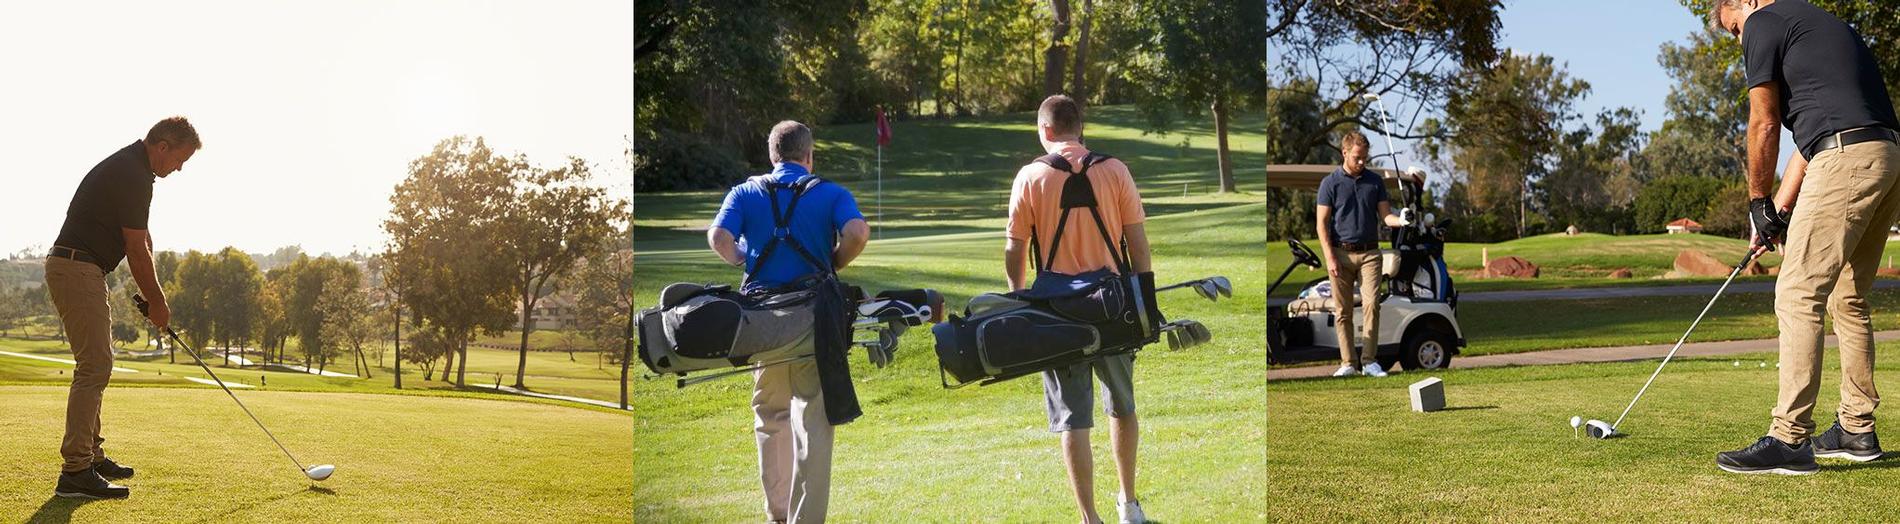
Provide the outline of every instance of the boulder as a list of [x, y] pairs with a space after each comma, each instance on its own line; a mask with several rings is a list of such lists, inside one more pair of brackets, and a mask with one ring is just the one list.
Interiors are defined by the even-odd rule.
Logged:
[[1879, 268], [1877, 271], [1877, 275], [1882, 276], [1900, 276], [1900, 268]]
[[1608, 278], [1617, 279], [1628, 279], [1633, 278], [1633, 272], [1627, 268], [1620, 268], [1610, 273]]
[[1769, 275], [1779, 275], [1779, 266], [1774, 267], [1768, 268], [1767, 273]]
[[1490, 260], [1486, 268], [1488, 274], [1495, 277], [1524, 278], [1535, 278], [1539, 276], [1540, 270], [1538, 266], [1520, 257], [1508, 256]]
[[1741, 274], [1745, 276], [1751, 276], [1766, 275], [1770, 274], [1768, 270], [1764, 269], [1759, 262], [1759, 260], [1752, 260], [1743, 270]]
[[1674, 269], [1679, 274], [1690, 276], [1706, 276], [1723, 277], [1728, 275], [1732, 268], [1711, 256], [1698, 250], [1690, 249], [1682, 250], [1674, 261]]

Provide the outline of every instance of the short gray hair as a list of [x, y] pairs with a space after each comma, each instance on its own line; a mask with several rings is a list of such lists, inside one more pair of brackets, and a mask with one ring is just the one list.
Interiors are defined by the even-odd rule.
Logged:
[[810, 162], [813, 148], [813, 132], [803, 124], [792, 120], [780, 121], [773, 127], [768, 138], [768, 150], [771, 162], [775, 164], [796, 160], [797, 161]]
[[1712, 30], [1725, 33], [1729, 30], [1721, 25], [1721, 11], [1725, 8], [1731, 6], [1739, 7], [1743, 0], [1714, 0], [1707, 15], [1708, 19], [1708, 27]]

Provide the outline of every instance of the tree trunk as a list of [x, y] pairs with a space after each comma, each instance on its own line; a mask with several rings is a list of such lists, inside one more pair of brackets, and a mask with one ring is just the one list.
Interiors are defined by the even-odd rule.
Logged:
[[528, 350], [529, 335], [533, 328], [532, 309], [536, 301], [534, 297], [535, 290], [530, 289], [531, 276], [524, 274], [523, 287], [521, 321], [521, 336], [516, 376], [516, 380], [513, 386], [518, 389], [527, 389], [524, 381], [526, 361]]
[[1068, 48], [1063, 42], [1070, 28], [1070, 8], [1067, 0], [1053, 0], [1050, 2], [1053, 12], [1053, 16], [1049, 44], [1044, 48], [1043, 93], [1045, 97], [1062, 93], [1063, 79]]
[[459, 358], [457, 370], [456, 385], [459, 387], [465, 387], [466, 363], [468, 358], [466, 353], [468, 345], [468, 336], [464, 334], [459, 349]]
[[452, 383], [449, 377], [449, 372], [454, 369], [456, 359], [455, 358], [456, 354], [452, 347], [445, 354], [444, 358], [446, 359], [444, 363], [440, 380], [446, 383]]
[[1229, 154], [1228, 133], [1228, 110], [1224, 101], [1224, 97], [1217, 96], [1212, 106], [1217, 138], [1217, 160], [1219, 172], [1219, 193], [1227, 193], [1236, 191], [1236, 186]]
[[1076, 101], [1085, 103], [1088, 97], [1086, 78], [1087, 56], [1092, 16], [1092, 6], [1093, 0], [1083, 0], [1078, 39], [1075, 45], [1075, 52], [1073, 61], [1070, 94]]
[[631, 355], [633, 351], [633, 339], [635, 320], [638, 314], [630, 308], [621, 368], [620, 399], [620, 406], [623, 410], [629, 408], [629, 376]]
[[401, 318], [399, 306], [392, 309], [394, 313], [395, 325], [395, 336], [394, 343], [395, 347], [394, 356], [395, 375], [394, 376], [394, 387], [399, 390], [402, 389], [402, 373], [401, 366], [402, 358], [400, 352], [401, 337], [400, 332]]

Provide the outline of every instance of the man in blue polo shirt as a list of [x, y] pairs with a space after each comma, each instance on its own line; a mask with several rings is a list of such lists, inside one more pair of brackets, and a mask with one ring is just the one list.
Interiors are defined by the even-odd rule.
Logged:
[[[1776, 283], [1775, 309], [1779, 332], [1779, 392], [1769, 433], [1743, 449], [1717, 454], [1717, 467], [1728, 472], [1804, 475], [1818, 472], [1817, 456], [1863, 462], [1883, 457], [1874, 429], [1874, 412], [1879, 400], [1874, 380], [1873, 328], [1867, 297], [1883, 257], [1889, 227], [1900, 217], [1900, 145], [1895, 144], [1900, 125], [1873, 52], [1853, 28], [1818, 7], [1799, 0], [1717, 0], [1710, 14], [1712, 26], [1736, 36], [1741, 42], [1750, 110], [1746, 160], [1756, 249], [1767, 250], [1785, 238], [1783, 261]], [[1835, 425], [1816, 437], [1814, 413], [1823, 368], [1823, 312], [1830, 312], [1839, 342], [1842, 381]], [[1793, 156], [1773, 199], [1780, 129], [1787, 126], [1800, 153]]]
[[[746, 269], [746, 291], [788, 288], [806, 278], [842, 270], [864, 250], [870, 231], [850, 192], [837, 184], [821, 183], [810, 186], [794, 200], [794, 189], [771, 190], [750, 180], [731, 189], [708, 232], [709, 245], [726, 263]], [[770, 522], [824, 522], [827, 504], [833, 430], [825, 410], [817, 362], [808, 360], [762, 368], [754, 373], [755, 387], [752, 403], [767, 517]], [[765, 177], [774, 182], [795, 186], [811, 177], [813, 138], [811, 129], [793, 120], [776, 124], [768, 137], [769, 155], [776, 169]], [[788, 235], [771, 247], [777, 229], [777, 217], [789, 213]], [[814, 345], [814, 337], [808, 333], [801, 344]], [[810, 330], [813, 323], [804, 320], [804, 329]]]
[[[1402, 227], [1409, 224], [1409, 220], [1393, 214], [1382, 176], [1365, 168], [1369, 158], [1369, 142], [1363, 134], [1349, 131], [1341, 141], [1342, 165], [1320, 183], [1317, 200], [1317, 233], [1331, 283], [1336, 313], [1335, 331], [1343, 365], [1332, 375], [1338, 377], [1359, 374], [1382, 378], [1387, 374], [1376, 361], [1379, 313], [1378, 290], [1382, 275], [1382, 256], [1379, 244], [1379, 232], [1382, 227]], [[1362, 327], [1365, 332], [1361, 353], [1354, 353], [1354, 290], [1356, 286], [1364, 312]]]

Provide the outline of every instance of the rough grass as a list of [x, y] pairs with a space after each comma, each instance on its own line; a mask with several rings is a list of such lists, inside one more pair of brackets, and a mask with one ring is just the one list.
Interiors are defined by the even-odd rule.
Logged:
[[[1722, 473], [1713, 466], [1713, 454], [1745, 446], [1764, 433], [1777, 388], [1773, 355], [1673, 361], [1620, 428], [1633, 436], [1609, 440], [1575, 439], [1567, 422], [1572, 415], [1612, 421], [1655, 368], [1657, 361], [1443, 371], [1450, 410], [1427, 414], [1409, 412], [1406, 385], [1426, 376], [1408, 373], [1382, 379], [1276, 381], [1268, 383], [1268, 472], [1264, 501], [1275, 521], [1440, 522], [1690, 522], [1883, 521], [1892, 519], [1891, 493], [1900, 476], [1900, 458], [1862, 464], [1822, 459], [1822, 473], [1807, 477], [1747, 476]], [[1824, 430], [1838, 401], [1836, 356], [1829, 353], [1816, 417]], [[1889, 390], [1900, 386], [1891, 358], [1876, 371], [1877, 384]]]

